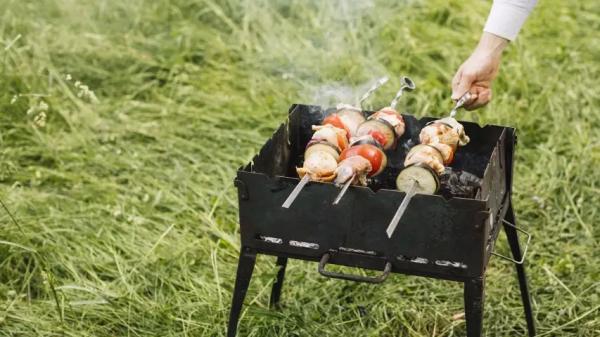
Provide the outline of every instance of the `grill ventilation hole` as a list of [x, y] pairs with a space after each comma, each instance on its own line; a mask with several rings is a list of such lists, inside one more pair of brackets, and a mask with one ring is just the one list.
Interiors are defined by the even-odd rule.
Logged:
[[303, 248], [316, 249], [314, 250], [319, 249], [319, 245], [320, 244], [301, 241], [290, 240], [289, 243], [290, 246]]
[[355, 253], [368, 255], [372, 255], [374, 256], [378, 254], [374, 251], [367, 251], [359, 249], [353, 248], [343, 247], [339, 247], [339, 250], [342, 251], [351, 253]]
[[272, 237], [259, 235], [258, 240], [268, 243], [277, 244], [282, 244], [284, 239]]

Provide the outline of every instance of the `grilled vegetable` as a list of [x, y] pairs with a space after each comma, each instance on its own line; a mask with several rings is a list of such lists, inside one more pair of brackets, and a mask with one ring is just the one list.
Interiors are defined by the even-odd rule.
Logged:
[[382, 146], [384, 150], [388, 150], [394, 147], [396, 140], [396, 135], [393, 127], [387, 122], [383, 120], [373, 119], [369, 119], [363, 123], [359, 126], [356, 133], [356, 137], [366, 136], [369, 135], [375, 140]]
[[354, 177], [353, 183], [365, 186], [367, 182], [366, 178], [380, 174], [387, 165], [387, 157], [382, 149], [376, 141], [371, 136], [367, 136], [361, 138], [340, 154], [340, 162], [336, 171], [337, 176], [335, 182], [337, 184], [342, 184]]
[[365, 118], [361, 110], [355, 107], [348, 105], [340, 104], [335, 112], [328, 116], [323, 120], [323, 125], [332, 125], [338, 128], [344, 129], [347, 133], [347, 138], [349, 139], [356, 134], [356, 131], [359, 125], [365, 121]]
[[416, 193], [429, 194], [434, 194], [438, 191], [440, 184], [438, 174], [427, 165], [422, 163], [417, 163], [406, 167], [401, 171], [396, 180], [397, 189], [407, 193], [413, 186], [416, 181]]
[[374, 176], [380, 174], [387, 165], [387, 157], [381, 148], [373, 144], [367, 143], [360, 143], [362, 144], [357, 144], [350, 147], [346, 150], [341, 153], [340, 157], [340, 161], [353, 156], [360, 156], [366, 159], [370, 162], [372, 171], [367, 176]]
[[346, 132], [348, 140], [351, 134], [349, 130], [338, 114], [334, 113], [325, 118], [322, 123], [324, 125], [331, 125], [337, 128], [344, 129]]
[[368, 118], [371, 119], [378, 119], [386, 121], [394, 130], [396, 134], [396, 138], [400, 137], [404, 134], [405, 130], [405, 124], [402, 116], [399, 112], [394, 109], [390, 107], [386, 107], [376, 112]]
[[337, 147], [325, 141], [311, 141], [307, 146], [304, 156], [306, 158], [310, 157], [314, 152], [326, 152], [330, 154], [334, 157], [336, 161], [339, 161], [340, 151]]

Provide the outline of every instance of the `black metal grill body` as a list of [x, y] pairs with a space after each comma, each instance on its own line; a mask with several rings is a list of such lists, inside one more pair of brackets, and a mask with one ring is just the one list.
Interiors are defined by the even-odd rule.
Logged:
[[[304, 149], [312, 135], [311, 125], [320, 124], [326, 112], [317, 106], [295, 105], [290, 109], [287, 122], [281, 125], [250, 163], [239, 170], [235, 182], [238, 189], [242, 246], [230, 320], [228, 336], [234, 337], [244, 296], [251, 276], [256, 253], [278, 256], [279, 273], [271, 297], [272, 304], [276, 304], [279, 300], [287, 258], [321, 261], [319, 271], [325, 275], [352, 280], [378, 282], [382, 280], [323, 272], [326, 263], [423, 276], [465, 282], [465, 305], [468, 337], [481, 336], [482, 308], [485, 270], [503, 220], [515, 223], [511, 202], [513, 152], [516, 139], [514, 129], [500, 126], [481, 126], [468, 122], [461, 122], [472, 141], [457, 151], [452, 168], [470, 172], [482, 178], [481, 188], [474, 198], [445, 198], [438, 195], [415, 195], [391, 239], [386, 236], [386, 228], [405, 194], [394, 189], [395, 178], [403, 166], [404, 157], [409, 147], [417, 143], [420, 130], [431, 118], [418, 119], [405, 114], [406, 131], [396, 150], [388, 152], [388, 166], [374, 182], [375, 191], [368, 187], [352, 186], [338, 205], [331, 205], [339, 189], [330, 183], [309, 183], [289, 209], [280, 207], [298, 181], [294, 168], [301, 165]], [[523, 264], [517, 266], [530, 336], [534, 335], [534, 330]], [[521, 253], [516, 233], [509, 227], [505, 227], [514, 257], [519, 261]]]

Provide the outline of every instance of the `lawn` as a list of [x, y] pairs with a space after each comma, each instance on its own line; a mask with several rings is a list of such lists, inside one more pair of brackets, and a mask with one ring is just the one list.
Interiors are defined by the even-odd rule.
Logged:
[[[492, 1], [354, 0], [337, 1], [301, 0], [79, 0], [0, 0], [0, 199], [6, 207], [0, 208], [0, 336], [224, 336], [240, 244], [234, 175], [238, 167], [249, 160], [286, 115], [290, 103], [333, 104], [335, 96], [348, 99], [375, 78], [388, 73], [393, 79], [368, 102], [373, 109], [389, 103], [403, 74], [411, 76], [419, 88], [401, 101], [402, 110], [418, 116], [442, 116], [450, 110], [450, 79], [476, 43]], [[534, 234], [527, 260], [536, 319], [541, 336], [600, 336], [600, 98], [600, 2], [593, 0], [572, 1], [542, 0], [516, 42], [507, 49], [492, 104], [476, 112], [461, 112], [460, 119], [517, 127], [519, 136], [515, 172], [514, 200], [519, 224]], [[462, 312], [462, 288], [459, 284], [397, 275], [379, 286], [329, 280], [319, 276], [313, 263], [290, 261], [280, 310], [268, 310], [269, 291], [275, 274], [274, 258], [259, 257], [244, 309], [239, 336], [465, 336], [465, 322], [452, 316]], [[487, 336], [522, 336], [526, 329], [513, 265], [493, 257], [488, 270], [484, 328]]]

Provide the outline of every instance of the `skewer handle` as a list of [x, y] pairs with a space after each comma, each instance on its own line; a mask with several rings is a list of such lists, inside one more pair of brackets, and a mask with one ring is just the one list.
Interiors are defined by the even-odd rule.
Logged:
[[408, 205], [413, 197], [416, 193], [418, 182], [414, 181], [397, 210], [388, 227], [386, 231], [388, 238], [391, 238], [399, 222], [406, 210]]
[[404, 90], [413, 91], [416, 87], [414, 83], [410, 78], [406, 77], [402, 77], [401, 80], [401, 86], [399, 90], [394, 98], [390, 104], [390, 107], [395, 110], [398, 103], [399, 99], [402, 95]]
[[298, 196], [301, 191], [310, 180], [310, 176], [306, 173], [296, 186], [282, 205], [283, 208], [289, 208]]
[[375, 92], [375, 91], [389, 80], [389, 77], [385, 76], [379, 79], [378, 79], [376, 83], [360, 98], [358, 106], [361, 107], [363, 102]]
[[464, 106], [465, 103], [469, 100], [470, 100], [471, 96], [470, 92], [466, 92], [456, 103], [453, 109], [452, 109], [450, 113], [450, 117], [454, 118], [456, 114], [458, 109]]

